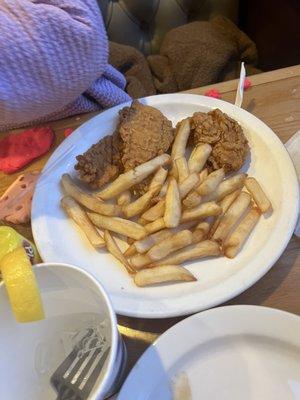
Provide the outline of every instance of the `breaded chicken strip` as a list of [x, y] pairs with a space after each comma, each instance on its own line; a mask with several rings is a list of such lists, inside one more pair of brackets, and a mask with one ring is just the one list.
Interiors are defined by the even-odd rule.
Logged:
[[213, 147], [212, 152], [208, 160], [208, 164], [214, 169], [224, 168], [226, 172], [236, 171], [241, 168], [246, 158], [249, 151], [249, 148], [247, 140], [244, 135], [242, 127], [234, 120], [218, 109], [216, 109], [206, 113], [200, 112], [196, 112], [191, 119], [191, 136], [192, 144], [195, 146], [200, 143], [208, 143]]
[[112, 135], [108, 135], [95, 144], [83, 154], [76, 157], [77, 161], [78, 161], [74, 169], [78, 171], [78, 175], [81, 180], [85, 182], [92, 188], [99, 188], [103, 185], [116, 178], [123, 168], [121, 161], [120, 147], [121, 145], [117, 131]]
[[[112, 136], [106, 136], [82, 155], [77, 156], [77, 163], [75, 168], [78, 172], [80, 178], [94, 188], [98, 188], [115, 178], [118, 174], [131, 169], [163, 153], [167, 152], [174, 138], [174, 130], [171, 123], [160, 111], [153, 107], [141, 104], [137, 101], [133, 101], [132, 105], [123, 108], [119, 113], [119, 121], [116, 130]], [[142, 182], [137, 191], [142, 191], [147, 182]]]

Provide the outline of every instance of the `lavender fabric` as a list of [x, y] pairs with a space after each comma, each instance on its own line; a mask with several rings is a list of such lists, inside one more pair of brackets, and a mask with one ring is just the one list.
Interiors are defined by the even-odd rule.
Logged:
[[100, 12], [96, 0], [1, 0], [0, 5], [0, 131], [64, 117], [84, 112], [93, 111], [109, 107], [131, 100], [124, 90], [126, 84], [124, 77], [108, 63], [108, 41]]

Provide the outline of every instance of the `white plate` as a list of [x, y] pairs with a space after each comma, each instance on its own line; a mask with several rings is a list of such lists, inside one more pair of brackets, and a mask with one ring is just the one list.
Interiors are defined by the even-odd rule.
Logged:
[[[268, 308], [253, 306], [227, 306], [206, 311], [192, 316], [175, 325], [161, 336], [141, 357], [129, 375], [118, 396], [118, 400], [170, 400], [174, 399], [191, 400], [300, 400], [300, 318], [290, 313]], [[192, 396], [179, 395], [179, 390], [190, 392]]]
[[74, 167], [76, 155], [82, 153], [104, 136], [113, 132], [116, 125], [118, 112], [125, 104], [110, 109], [100, 114], [80, 127], [59, 146], [50, 159], [46, 167], [48, 171], [38, 183], [33, 201], [32, 214], [32, 228], [36, 244], [44, 261], [68, 263], [78, 265], [95, 276], [108, 292], [117, 313], [130, 316], [151, 318], [184, 315], [199, 311], [219, 304], [239, 294], [252, 285], [268, 271], [284, 250], [293, 232], [298, 212], [298, 183], [293, 165], [285, 148], [276, 135], [265, 124], [249, 113], [229, 103], [203, 96], [184, 94], [151, 96], [142, 101], [161, 110], [174, 123], [198, 111], [205, 111], [218, 107], [241, 123], [249, 142], [251, 150], [251, 158], [244, 169], [259, 180], [272, 202], [274, 210], [271, 216], [261, 218], [253, 233], [238, 256], [233, 261], [223, 257], [198, 261], [188, 264], [188, 269], [199, 278], [197, 282], [175, 284], [144, 288], [136, 287], [124, 270], [112, 256], [103, 251], [94, 250], [72, 221], [67, 218], [60, 206], [60, 200], [62, 193], [59, 182], [61, 176], [65, 171], [75, 175]]

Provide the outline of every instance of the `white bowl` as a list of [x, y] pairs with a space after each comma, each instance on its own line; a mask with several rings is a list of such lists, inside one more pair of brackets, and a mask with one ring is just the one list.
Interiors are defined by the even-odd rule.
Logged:
[[30, 323], [17, 323], [13, 316], [4, 285], [0, 285], [0, 317], [1, 321], [0, 338], [1, 347], [0, 368], [1, 372], [0, 387], [0, 399], [45, 400], [57, 399], [57, 394], [50, 384], [50, 378], [53, 373], [71, 351], [76, 343], [75, 334], [84, 331], [90, 327], [99, 329], [110, 345], [111, 349], [103, 368], [89, 396], [89, 400], [100, 400], [115, 390], [117, 381], [124, 368], [124, 350], [123, 343], [118, 333], [116, 317], [108, 297], [99, 283], [88, 273], [72, 265], [46, 263], [48, 264], [37, 264], [34, 268], [41, 292], [46, 318], [44, 320]]

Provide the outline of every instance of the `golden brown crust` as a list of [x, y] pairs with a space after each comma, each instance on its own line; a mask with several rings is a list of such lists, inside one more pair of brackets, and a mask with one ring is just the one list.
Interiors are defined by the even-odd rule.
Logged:
[[113, 134], [105, 137], [95, 144], [83, 154], [76, 157], [77, 161], [75, 168], [78, 172], [79, 178], [93, 188], [97, 188], [100, 187], [116, 177], [122, 170], [120, 151], [120, 141], [117, 132]]
[[202, 143], [208, 143], [212, 145], [212, 152], [208, 160], [208, 163], [213, 169], [224, 168], [226, 172], [236, 171], [241, 168], [247, 156], [249, 149], [248, 142], [244, 135], [242, 127], [234, 120], [218, 109], [216, 109], [207, 113], [199, 112], [195, 113], [191, 119], [191, 124], [192, 132], [191, 134], [193, 146]]
[[169, 148], [173, 140], [174, 132], [171, 122], [157, 109], [153, 107], [143, 105], [137, 101], [134, 101], [131, 106], [123, 108], [120, 112], [120, 121], [118, 131], [123, 144], [122, 147], [122, 161], [125, 171], [129, 170], [157, 156], [166, 152]]
[[[111, 136], [107, 136], [102, 139], [82, 155], [76, 157], [78, 162], [75, 166], [81, 180], [85, 181], [88, 185], [94, 188], [98, 188], [115, 178], [118, 174], [131, 169], [163, 153], [167, 152], [174, 138], [174, 130], [170, 121], [158, 110], [151, 106], [143, 105], [137, 101], [134, 101], [130, 107], [124, 107], [119, 113], [119, 121], [115, 133]], [[146, 180], [136, 188], [139, 192], [143, 192], [147, 186]]]

